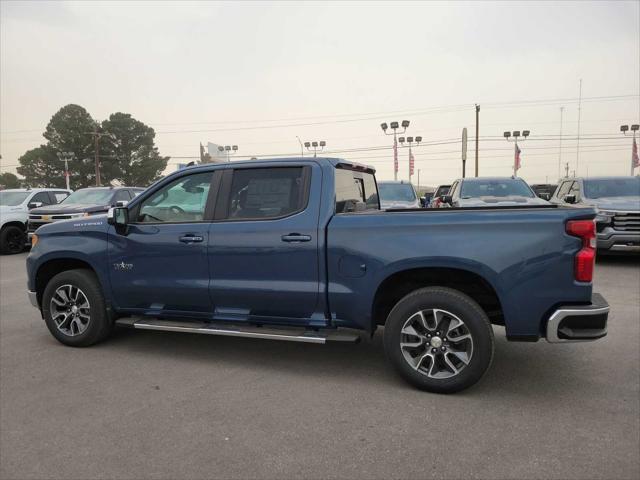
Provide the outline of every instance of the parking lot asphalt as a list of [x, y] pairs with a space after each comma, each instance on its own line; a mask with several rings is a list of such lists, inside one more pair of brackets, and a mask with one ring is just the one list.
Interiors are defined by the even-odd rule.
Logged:
[[496, 327], [496, 355], [490, 371], [475, 388], [447, 397], [413, 390], [395, 375], [385, 361], [380, 331], [371, 343], [316, 345], [174, 333], [119, 330], [105, 343], [86, 349], [67, 348], [56, 342], [26, 298], [25, 256], [0, 256], [0, 475], [1, 479], [44, 478], [484, 478], [640, 478], [640, 262], [626, 258], [599, 259], [594, 283], [611, 305], [608, 337], [588, 344], [507, 343], [503, 329]]

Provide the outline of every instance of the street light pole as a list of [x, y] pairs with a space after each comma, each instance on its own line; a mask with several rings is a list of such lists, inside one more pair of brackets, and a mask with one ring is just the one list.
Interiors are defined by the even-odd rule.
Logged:
[[[510, 142], [510, 137], [514, 136], [513, 137], [515, 144], [514, 153], [514, 157], [513, 176], [516, 177], [517, 175], [517, 170], [521, 167], [520, 162], [520, 150], [518, 144], [518, 139], [521, 135], [521, 131], [512, 131], [514, 132], [505, 131], [503, 135], [506, 140]], [[530, 133], [530, 130], [523, 130], [522, 133], [523, 140], [522, 141], [526, 140]]]
[[317, 157], [317, 153], [318, 149], [322, 151], [326, 145], [326, 141], [314, 141], [312, 142], [304, 142], [304, 146], [310, 151], [313, 150], [314, 154], [314, 158]]
[[68, 164], [68, 160], [72, 158], [73, 156], [73, 152], [58, 152], [57, 155], [59, 160], [64, 161], [65, 163], [65, 177], [66, 189], [70, 191], [70, 182]]
[[630, 175], [633, 176], [634, 174], [634, 170], [636, 167], [636, 161], [638, 157], [636, 142], [636, 132], [640, 129], [640, 125], [636, 124], [630, 125], [632, 126], [626, 125], [621, 125], [620, 130], [625, 136], [630, 129], [631, 129], [633, 137], [632, 150], [632, 154]]
[[238, 150], [238, 146], [236, 145], [228, 146], [230, 145], [226, 145], [224, 146], [218, 146], [218, 151], [221, 152], [226, 152], [227, 162], [230, 162], [230, 155], [234, 155], [236, 154]]
[[[382, 123], [381, 127], [385, 135], [393, 135], [394, 139], [393, 149], [394, 159], [394, 180], [398, 181], [397, 180], [398, 165], [397, 138], [397, 130], [401, 125], [403, 129], [401, 133], [405, 133], [410, 123], [408, 120], [403, 120], [400, 126], [397, 121], [392, 122], [388, 125], [387, 123]], [[389, 127], [393, 130], [393, 133], [388, 133], [387, 131]]]
[[[414, 158], [412, 152], [412, 145], [415, 141], [416, 146], [422, 141], [422, 137], [420, 136], [413, 137], [409, 136], [410, 137], [406, 137], [406, 142], [409, 149], [409, 163], [408, 170], [409, 176], [408, 178], [410, 183], [414, 170]], [[405, 142], [405, 137], [401, 137], [398, 139], [403, 147]]]

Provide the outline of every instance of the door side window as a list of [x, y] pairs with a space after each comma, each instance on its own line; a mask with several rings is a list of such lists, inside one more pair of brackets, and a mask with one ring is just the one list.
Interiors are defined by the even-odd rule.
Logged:
[[70, 195], [66, 192], [61, 192], [58, 191], [54, 192], [49, 192], [53, 197], [55, 199], [55, 203], [59, 203], [69, 196]]
[[141, 203], [136, 218], [137, 222], [146, 223], [184, 223], [199, 222], [204, 220], [204, 215], [211, 183], [213, 172], [205, 172], [181, 177], [163, 187]]
[[35, 194], [33, 198], [29, 201], [32, 202], [38, 202], [42, 203], [43, 207], [45, 205], [49, 205], [53, 204], [47, 192], [40, 192], [36, 194]]
[[574, 181], [567, 195], [575, 195], [576, 201], [576, 202], [580, 200], [581, 196], [580, 195], [580, 184], [578, 181]]
[[564, 201], [564, 197], [566, 196], [568, 191], [570, 187], [573, 182], [571, 181], [565, 181], [558, 189], [557, 195], [557, 199], [561, 201]]
[[455, 182], [452, 186], [449, 192], [449, 195], [454, 198], [456, 197], [459, 189], [460, 182]]
[[119, 201], [130, 201], [131, 197], [128, 190], [120, 190], [116, 192], [116, 193], [113, 200], [113, 204], [114, 204]]
[[260, 220], [281, 218], [302, 211], [306, 207], [308, 199], [308, 183], [307, 178], [310, 171], [310, 167], [274, 167], [272, 168], [250, 168], [234, 170], [228, 200], [228, 212], [226, 218], [230, 220], [239, 219], [247, 220], [252, 219]]

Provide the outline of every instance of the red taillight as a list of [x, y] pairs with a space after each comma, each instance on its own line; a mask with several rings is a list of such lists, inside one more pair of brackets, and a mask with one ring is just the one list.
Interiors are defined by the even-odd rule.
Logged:
[[583, 243], [582, 249], [576, 254], [574, 272], [575, 280], [582, 282], [591, 282], [593, 278], [594, 265], [596, 253], [595, 244], [596, 235], [595, 224], [593, 220], [573, 220], [566, 223], [566, 230], [568, 234], [581, 238]]

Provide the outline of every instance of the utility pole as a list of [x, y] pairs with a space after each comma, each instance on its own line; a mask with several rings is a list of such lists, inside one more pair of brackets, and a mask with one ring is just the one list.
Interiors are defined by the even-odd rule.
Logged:
[[478, 151], [479, 147], [479, 119], [480, 105], [476, 103], [475, 108], [476, 115], [475, 136], [475, 176], [478, 177], [479, 173]]
[[304, 157], [304, 153], [303, 144], [299, 137], [300, 136], [296, 136], [297, 139], [300, 145], [301, 151], [301, 157]]
[[100, 167], [99, 144], [100, 139], [104, 136], [106, 136], [109, 138], [114, 139], [114, 136], [112, 134], [105, 132], [98, 132], [98, 125], [97, 122], [94, 126], [94, 132], [85, 132], [85, 133], [94, 137], [95, 159], [95, 168], [96, 186], [101, 186]]
[[562, 145], [562, 141], [563, 119], [563, 114], [564, 106], [560, 107], [560, 125], [559, 144], [559, 148], [558, 169], [558, 179], [560, 179], [561, 175], [561, 163]]
[[579, 84], [579, 93], [578, 114], [577, 137], [576, 163], [576, 167], [575, 171], [578, 171], [579, 167], [579, 160], [580, 138], [580, 132], [581, 112], [581, 108], [582, 86], [582, 79], [580, 79]]
[[566, 162], [565, 165], [565, 178], [568, 178], [569, 174], [569, 162]]
[[417, 172], [417, 181], [418, 193], [419, 195], [420, 185], [420, 169], [418, 169]]

